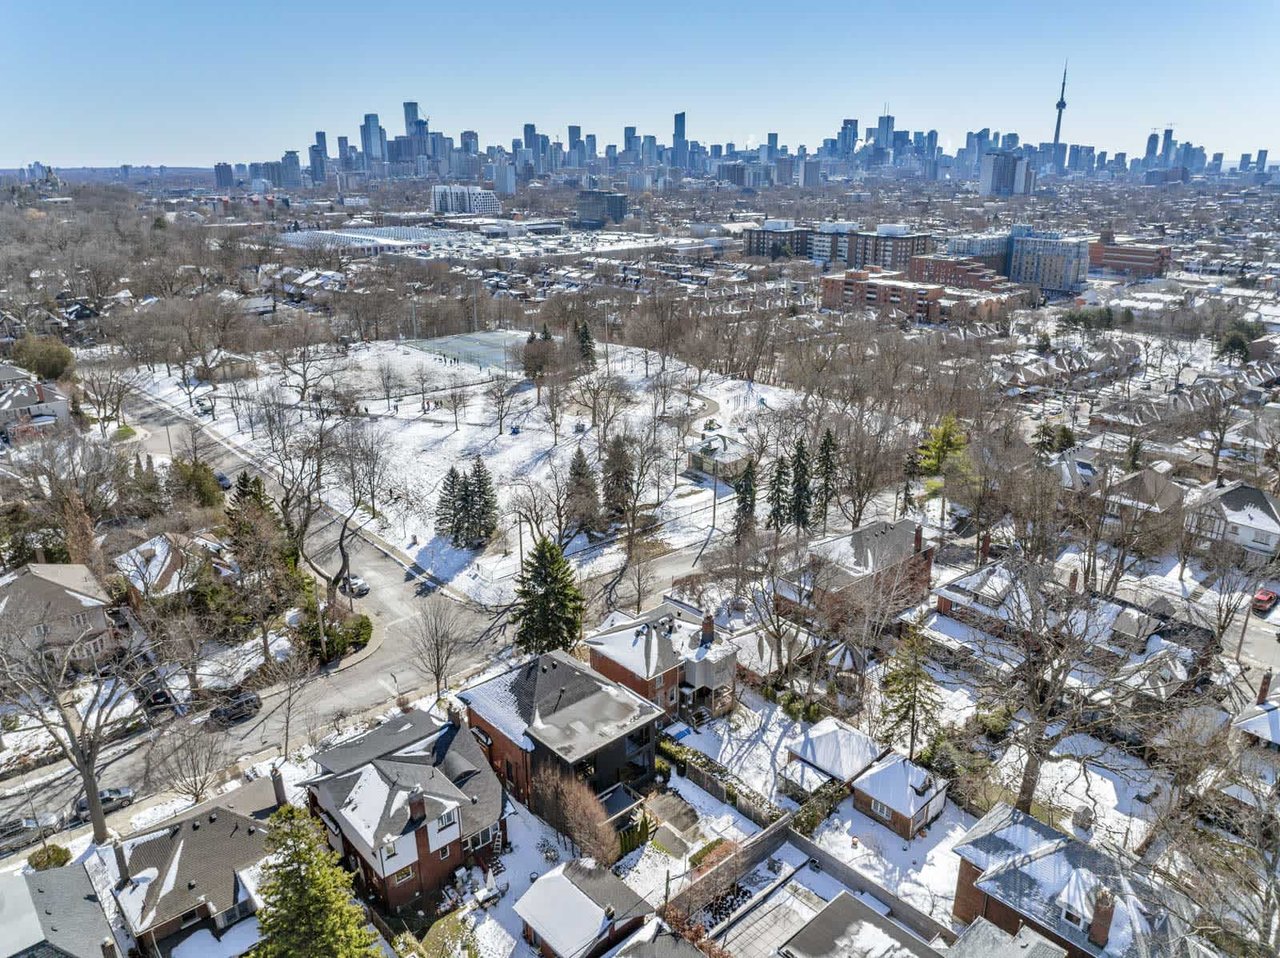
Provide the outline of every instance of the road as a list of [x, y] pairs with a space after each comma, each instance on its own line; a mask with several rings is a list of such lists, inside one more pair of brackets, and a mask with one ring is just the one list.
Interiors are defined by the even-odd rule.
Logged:
[[[311, 734], [318, 738], [348, 718], [375, 709], [390, 707], [400, 693], [426, 693], [427, 681], [412, 664], [411, 635], [417, 608], [424, 602], [453, 602], [362, 538], [351, 542], [352, 570], [366, 579], [372, 589], [367, 597], [354, 600], [356, 610], [371, 616], [382, 643], [368, 658], [335, 674], [316, 676], [294, 700], [290, 746], [295, 748]], [[63, 763], [0, 781], [0, 819], [34, 811], [65, 812], [80, 795], [79, 778]], [[285, 719], [284, 696], [267, 697], [259, 715], [230, 729], [230, 752], [238, 757], [283, 744]], [[143, 453], [169, 454], [168, 425], [175, 447], [179, 442], [179, 429], [189, 421], [152, 401], [139, 398], [131, 402], [130, 423], [150, 434], [141, 439]], [[154, 780], [149, 742], [110, 757], [102, 763], [101, 786], [131, 785], [143, 795], [164, 787]], [[318, 521], [308, 537], [308, 552], [322, 564], [336, 565], [337, 522], [329, 517]], [[503, 631], [494, 629], [493, 636], [475, 641], [459, 662], [455, 673], [463, 673], [494, 660], [504, 647]], [[208, 458], [212, 466], [233, 476], [249, 464], [228, 446], [211, 444]], [[487, 631], [492, 619], [471, 607], [456, 603], [465, 624], [477, 638]], [[168, 730], [188, 719], [170, 721]]]

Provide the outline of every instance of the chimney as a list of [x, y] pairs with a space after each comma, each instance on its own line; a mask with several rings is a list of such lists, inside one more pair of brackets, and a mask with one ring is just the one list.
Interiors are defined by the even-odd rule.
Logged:
[[274, 797], [277, 807], [282, 807], [288, 803], [287, 793], [283, 776], [278, 767], [273, 766], [270, 773]]
[[1095, 899], [1093, 916], [1089, 926], [1088, 935], [1089, 941], [1100, 949], [1106, 947], [1109, 937], [1110, 927], [1114, 912], [1114, 899], [1112, 894], [1107, 888], [1101, 887]]
[[990, 557], [991, 541], [990, 532], [984, 532], [981, 539], [980, 546], [980, 554], [983, 560], [985, 560]]
[[1265, 705], [1270, 694], [1273, 677], [1272, 669], [1268, 669], [1261, 675], [1256, 704], [1260, 706]]
[[1225, 487], [1225, 479], [1221, 473], [1216, 474], [1216, 488], [1221, 489]]
[[466, 713], [463, 707], [455, 700], [451, 699], [448, 703], [447, 708], [447, 717], [449, 722], [460, 729], [466, 728], [467, 724]]
[[918, 553], [922, 551], [923, 541], [923, 530], [921, 525], [917, 524], [915, 528], [914, 537], [914, 552]]
[[416, 820], [421, 820], [426, 818], [426, 812], [425, 797], [421, 789], [415, 786], [410, 793], [408, 800], [409, 811], [411, 819]]
[[126, 855], [122, 844], [118, 840], [112, 845], [118, 874], [118, 882], [117, 887], [122, 888], [129, 881], [130, 877]]
[[1072, 569], [1070, 573], [1068, 587], [1071, 592], [1077, 591], [1079, 579], [1079, 569]]
[[101, 943], [101, 951], [103, 958], [118, 958], [118, 951], [115, 943], [113, 939], [109, 937], [103, 939]]
[[704, 615], [701, 626], [701, 640], [702, 644], [709, 645], [714, 641], [715, 633], [715, 626], [713, 616], [709, 613]]

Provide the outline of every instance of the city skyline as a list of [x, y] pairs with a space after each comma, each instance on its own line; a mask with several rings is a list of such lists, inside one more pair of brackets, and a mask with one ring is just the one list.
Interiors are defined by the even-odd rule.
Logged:
[[[125, 30], [146, 48], [115, 59], [88, 84], [71, 74], [49, 74], [0, 106], [0, 126], [23, 132], [0, 143], [0, 168], [39, 161], [58, 166], [112, 166], [123, 163], [210, 167], [219, 160], [275, 159], [288, 150], [305, 150], [318, 129], [359, 142], [361, 118], [372, 112], [394, 133], [404, 100], [417, 101], [432, 128], [457, 139], [463, 130], [477, 131], [481, 145], [509, 145], [528, 122], [566, 143], [570, 124], [596, 136], [600, 146], [621, 142], [624, 124], [670, 144], [673, 113], [686, 113], [689, 141], [755, 145], [776, 131], [781, 143], [814, 151], [838, 131], [843, 117], [857, 117], [864, 131], [886, 102], [900, 129], [939, 130], [939, 146], [952, 153], [968, 131], [984, 127], [1019, 133], [1028, 143], [1051, 140], [1063, 60], [1072, 61], [1062, 140], [1140, 156], [1147, 134], [1172, 122], [1176, 136], [1235, 158], [1280, 139], [1280, 121], [1265, 100], [1280, 83], [1275, 59], [1259, 55], [1247, 77], [1229, 72], [1280, 20], [1280, 8], [1259, 2], [1253, 15], [1223, 23], [1206, 11], [1189, 7], [1160, 22], [1088, 1], [1038, 19], [1033, 30], [1014, 22], [1012, 5], [997, 4], [962, 18], [942, 5], [916, 3], [908, 60], [902, 42], [875, 46], [858, 27], [874, 19], [869, 7], [854, 17], [821, 17], [822, 33], [802, 28], [805, 21], [747, 23], [750, 3], [682, 14], [678, 28], [622, 10], [599, 11], [584, 22], [572, 8], [531, 15], [514, 6], [506, 18], [461, 11], [410, 9], [373, 18], [367, 31], [342, 31], [342, 47], [325, 47], [327, 2], [279, 13], [292, 43], [276, 50], [234, 30], [216, 44], [192, 27], [191, 14], [167, 7], [122, 23], [83, 3], [64, 3], [65, 19], [14, 9], [0, 55], [18, 75], [35, 74], [48, 47], [30, 40], [57, 23], [59, 48], [77, 62], [92, 63], [92, 47]], [[591, 38], [613, 40], [619, 56], [574, 55], [574, 45]], [[306, 49], [309, 37], [321, 46], [293, 65], [283, 58], [288, 49]], [[804, 65], [804, 89], [776, 78], [794, 75], [786, 64]], [[1090, 10], [1099, 16], [1095, 37], [1077, 20]], [[418, 30], [449, 39], [414, 47]], [[1234, 46], [1228, 57], [1214, 42], [1228, 33]], [[724, 75], [714, 82], [687, 82], [699, 72]], [[224, 8], [231, 21], [249, 6], [233, 2]], [[1230, 86], [1227, 111], [1214, 84]], [[421, 77], [404, 64], [423, 62]], [[1001, 35], [988, 34], [1003, 19]]]

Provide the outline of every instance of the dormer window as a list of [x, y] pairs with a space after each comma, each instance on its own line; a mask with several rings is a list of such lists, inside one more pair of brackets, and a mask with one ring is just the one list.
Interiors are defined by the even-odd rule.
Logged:
[[1068, 907], [1064, 907], [1062, 914], [1063, 920], [1078, 928], [1084, 929], [1085, 925], [1085, 920], [1083, 916], [1074, 912]]
[[457, 813], [456, 809], [451, 809], [440, 816], [436, 821], [437, 829], [442, 830], [450, 827], [456, 823], [457, 819]]

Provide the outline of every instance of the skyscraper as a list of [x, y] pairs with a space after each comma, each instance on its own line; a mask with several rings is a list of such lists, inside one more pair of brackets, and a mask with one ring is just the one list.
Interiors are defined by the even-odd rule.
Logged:
[[214, 169], [216, 189], [230, 189], [234, 186], [233, 170], [229, 163], [221, 162], [215, 164]]
[[1144, 168], [1150, 169], [1155, 167], [1157, 159], [1159, 147], [1159, 135], [1154, 132], [1149, 135], [1143, 162]]
[[1266, 168], [1268, 159], [1268, 149], [1261, 149], [1257, 151], [1256, 158], [1256, 169], [1260, 172], [1266, 172]]
[[673, 155], [673, 165], [680, 169], [688, 169], [688, 143], [686, 138], [685, 125], [686, 116], [684, 112], [674, 114], [674, 125], [672, 149]]
[[385, 160], [382, 147], [383, 135], [379, 123], [379, 117], [375, 112], [365, 115], [360, 131], [361, 139], [361, 149], [365, 157], [366, 169], [372, 162]]
[[463, 152], [467, 154], [479, 154], [479, 147], [478, 132], [470, 130], [464, 130], [460, 135], [460, 147]]
[[301, 166], [298, 151], [285, 151], [281, 164], [281, 185], [285, 188], [298, 188], [302, 187]]
[[337, 140], [337, 166], [339, 170], [348, 170], [350, 167], [349, 150], [349, 141], [347, 136], [339, 136]]
[[637, 128], [634, 126], [624, 126], [623, 151], [632, 151], [638, 149], [637, 136], [636, 137]]
[[523, 127], [523, 135], [522, 142], [524, 147], [537, 153], [539, 147], [537, 130], [535, 123], [526, 123]]
[[843, 120], [837, 139], [837, 151], [840, 156], [847, 157], [853, 154], [856, 148], [858, 139], [858, 120], [847, 118]]
[[419, 103], [412, 101], [405, 101], [403, 105], [405, 129], [405, 135], [411, 137], [415, 134], [415, 126], [419, 118]]
[[1165, 168], [1169, 168], [1173, 165], [1174, 155], [1174, 141], [1172, 127], [1164, 129], [1161, 147], [1160, 158], [1160, 165]]
[[1053, 157], [1056, 170], [1061, 173], [1061, 164], [1059, 159], [1060, 151], [1060, 138], [1062, 117], [1067, 105], [1065, 98], [1065, 87], [1067, 76], [1067, 66], [1065, 63], [1059, 99], [1056, 104], [1056, 114], [1055, 131], [1053, 141]]

